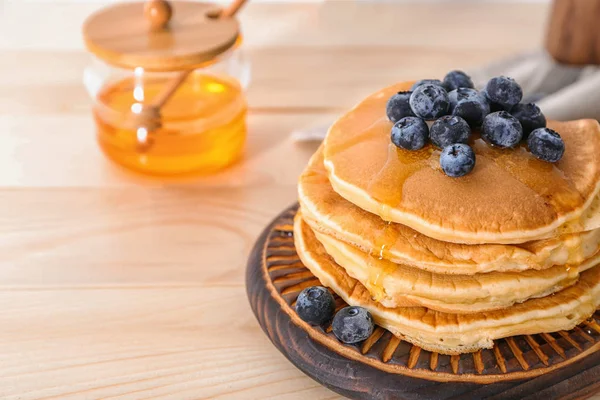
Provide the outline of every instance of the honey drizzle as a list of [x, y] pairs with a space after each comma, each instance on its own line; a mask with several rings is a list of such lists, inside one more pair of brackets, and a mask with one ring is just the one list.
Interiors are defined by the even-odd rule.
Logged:
[[[439, 169], [439, 159], [440, 151], [431, 145], [417, 151], [410, 151], [399, 148], [392, 144], [389, 137], [391, 123], [383, 119], [379, 119], [367, 128], [345, 140], [329, 147], [329, 157], [338, 157], [342, 153], [356, 146], [363, 145], [367, 142], [373, 142], [382, 141], [381, 146], [386, 146], [387, 156], [378, 172], [369, 180], [366, 191], [372, 198], [389, 206], [395, 207], [401, 204], [403, 196], [403, 188], [406, 182], [416, 173], [425, 168]], [[511, 176], [540, 196], [559, 213], [572, 209], [574, 205], [579, 207], [585, 202], [581, 195], [572, 185], [570, 180], [566, 177], [558, 164], [547, 163], [536, 158], [522, 145], [515, 149], [502, 149], [492, 146], [485, 142], [475, 132], [472, 145], [477, 157], [487, 158], [505, 171]]]
[[391, 208], [396, 207], [402, 203], [405, 183], [416, 173], [425, 168], [435, 168], [436, 162], [439, 166], [439, 152], [433, 146], [429, 145], [422, 149], [417, 151], [410, 151], [398, 148], [393, 143], [389, 143], [387, 147], [387, 157], [386, 161], [378, 173], [370, 179], [367, 189], [367, 193], [376, 200], [382, 203], [379, 215], [385, 220], [391, 219], [390, 212]]
[[557, 164], [545, 162], [534, 157], [523, 144], [514, 149], [502, 149], [490, 145], [480, 138], [473, 139], [472, 145], [477, 157], [486, 158], [505, 171], [512, 177], [522, 184], [526, 186], [540, 196], [559, 214], [584, 204], [584, 200], [579, 192], [573, 187], [571, 182]]
[[568, 249], [568, 255], [567, 264], [573, 264], [578, 265], [584, 261], [583, 248], [582, 249], [583, 237], [581, 234], [570, 235], [570, 236], [566, 241], [567, 251]]
[[373, 245], [373, 249], [369, 252], [368, 256], [367, 266], [369, 273], [369, 285], [375, 301], [381, 301], [385, 296], [385, 289], [383, 283], [385, 277], [391, 274], [397, 267], [394, 263], [387, 261], [386, 266], [382, 269], [377, 266], [376, 260], [389, 260], [390, 257], [389, 248], [395, 244], [399, 238], [399, 231], [391, 221], [386, 221], [383, 229], [379, 232]]
[[389, 248], [394, 245], [399, 238], [399, 230], [395, 228], [395, 227], [391, 221], [386, 221], [382, 230], [378, 233], [374, 243], [374, 251], [376, 252], [376, 256], [381, 260], [390, 258]]
[[[380, 132], [388, 130], [388, 135], [391, 131], [392, 125], [387, 119], [379, 119], [374, 122], [366, 125], [362, 128], [360, 128], [360, 132], [352, 137], [346, 138], [340, 143], [327, 143], [326, 150], [327, 155], [335, 155], [336, 157], [358, 145], [362, 145], [366, 142], [371, 141], [376, 141]], [[346, 115], [344, 122], [337, 126], [337, 129], [351, 129], [355, 130], [359, 129], [360, 122]], [[352, 122], [352, 127], [345, 125], [351, 125]]]
[[570, 264], [566, 264], [568, 265], [565, 265], [565, 270], [567, 274], [567, 281], [569, 282], [574, 281], [578, 278], [579, 274], [579, 266]]

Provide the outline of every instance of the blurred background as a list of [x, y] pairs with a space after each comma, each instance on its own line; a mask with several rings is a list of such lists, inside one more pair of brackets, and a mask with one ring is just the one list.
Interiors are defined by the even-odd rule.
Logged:
[[[281, 106], [316, 111], [340, 112], [371, 92], [396, 81], [442, 76], [450, 69], [462, 68], [472, 72], [497, 61], [542, 48], [549, 8], [549, 1], [462, 1], [458, 0], [428, 1], [329, 0], [281, 1], [252, 0], [239, 16], [244, 34], [244, 47], [252, 63], [253, 77], [248, 94], [249, 104], [258, 112]], [[80, 83], [81, 72], [90, 59], [84, 50], [81, 27], [86, 17], [103, 6], [115, 1], [67, 0], [3, 0], [0, 27], [0, 49], [12, 52], [1, 58], [5, 70], [21, 70], [18, 75], [9, 74], [12, 107], [27, 111], [29, 101], [14, 101], [20, 98], [32, 98], [26, 89], [37, 80], [43, 79], [45, 85], [64, 85], [49, 98], [36, 96], [36, 103], [45, 102], [50, 109], [70, 109], [85, 110], [89, 102]], [[33, 65], [28, 61], [32, 51], [42, 51], [45, 57], [43, 65]], [[37, 68], [44, 68], [54, 73], [40, 74]], [[343, 86], [343, 94], [336, 90]]]
[[[273, 217], [295, 202], [297, 177], [318, 145], [318, 139], [331, 122], [368, 94], [398, 81], [443, 77], [449, 70], [464, 69], [476, 76], [512, 70], [526, 73], [558, 70], [566, 85], [576, 82], [585, 68], [556, 66], [543, 49], [551, 6], [549, 1], [421, 1], [386, 1], [352, 0], [304, 1], [250, 0], [238, 15], [244, 36], [243, 51], [253, 67], [248, 91], [247, 142], [243, 158], [226, 169], [210, 175], [174, 180], [153, 179], [126, 171], [108, 160], [98, 148], [92, 111], [93, 103], [83, 84], [84, 69], [92, 62], [82, 37], [82, 24], [90, 14], [113, 2], [84, 0], [0, 0], [0, 305], [0, 399], [164, 398], [325, 399], [338, 398], [292, 366], [266, 339], [247, 304], [244, 277], [247, 257], [258, 235]], [[590, 96], [584, 100], [598, 110]]]

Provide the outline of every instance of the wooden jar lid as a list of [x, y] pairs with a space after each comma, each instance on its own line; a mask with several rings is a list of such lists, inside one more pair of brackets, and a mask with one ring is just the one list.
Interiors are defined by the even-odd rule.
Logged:
[[87, 48], [98, 57], [110, 64], [130, 69], [140, 67], [152, 71], [167, 71], [192, 69], [215, 58], [232, 47], [239, 37], [239, 23], [233, 18], [215, 18], [219, 8], [213, 4], [182, 1], [166, 2], [162, 0], [145, 3], [121, 3], [103, 9], [89, 17], [84, 23], [83, 34]]

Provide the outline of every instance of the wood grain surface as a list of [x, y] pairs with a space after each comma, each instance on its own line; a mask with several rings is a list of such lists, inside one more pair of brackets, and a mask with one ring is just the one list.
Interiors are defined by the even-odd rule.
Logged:
[[296, 200], [296, 178], [316, 146], [294, 144], [288, 136], [292, 130], [324, 125], [367, 94], [394, 81], [439, 76], [451, 68], [471, 68], [522, 51], [538, 48], [542, 44], [547, 6], [540, 4], [392, 4], [336, 0], [321, 4], [249, 4], [241, 14], [246, 50], [253, 63], [254, 75], [250, 91], [249, 143], [245, 160], [222, 173], [203, 179], [165, 182], [153, 181], [124, 171], [105, 160], [95, 145], [90, 101], [82, 85], [82, 71], [91, 59], [82, 48], [81, 25], [86, 16], [99, 7], [99, 3], [0, 1], [0, 201], [0, 399], [145, 399], [149, 398], [332, 399], [339, 397], [301, 373], [274, 348], [255, 320], [245, 297], [244, 278], [246, 259], [258, 234], [277, 213]]

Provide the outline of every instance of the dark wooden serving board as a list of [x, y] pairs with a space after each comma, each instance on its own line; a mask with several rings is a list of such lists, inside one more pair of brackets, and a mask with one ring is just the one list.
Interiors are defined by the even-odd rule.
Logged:
[[[298, 318], [293, 308], [297, 296], [303, 288], [319, 284], [318, 279], [300, 262], [294, 247], [292, 225], [297, 206], [293, 206], [281, 214], [263, 231], [249, 258], [246, 280], [249, 301], [261, 327], [273, 343], [292, 363], [309, 376], [325, 386], [349, 398], [363, 399], [581, 399], [589, 397], [600, 390], [600, 313], [571, 331], [548, 334], [521, 336], [497, 340], [493, 349], [457, 356], [449, 356], [430, 352], [400, 340], [379, 326], [370, 338], [359, 345], [344, 345], [336, 340], [329, 327], [312, 327]], [[336, 298], [338, 308], [345, 305], [341, 299]]]

